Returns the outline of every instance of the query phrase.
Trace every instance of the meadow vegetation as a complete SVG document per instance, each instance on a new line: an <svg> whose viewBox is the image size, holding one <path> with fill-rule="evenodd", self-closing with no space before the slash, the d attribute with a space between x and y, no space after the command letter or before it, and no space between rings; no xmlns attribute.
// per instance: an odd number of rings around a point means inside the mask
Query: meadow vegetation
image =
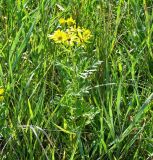
<svg viewBox="0 0 153 160"><path fill-rule="evenodd" d="M72 160L152 160L153 158L153 75L153 41L152 37L153 27L153 4L152 0L62 0L0 0L0 159L5 160ZM62 30L63 24L68 26L73 26L71 31L66 30L67 26ZM72 30L80 27L82 30ZM61 33L64 39L58 37ZM69 33L69 43L67 38Z"/></svg>

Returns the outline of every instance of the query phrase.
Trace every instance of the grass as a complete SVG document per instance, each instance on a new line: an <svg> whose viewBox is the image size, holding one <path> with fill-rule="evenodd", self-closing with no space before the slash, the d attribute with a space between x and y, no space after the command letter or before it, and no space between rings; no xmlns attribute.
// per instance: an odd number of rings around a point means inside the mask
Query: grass
<svg viewBox="0 0 153 160"><path fill-rule="evenodd" d="M153 68L152 37L153 27L152 23L153 19L152 1L121 0L115 1L103 0L99 1L95 0L70 1L58 0L48 0L36 1L24 0L20 1L14 0L0 0L0 86L5 88L4 100L0 104L0 158L4 160L14 160L19 159L32 160L36 159L69 160L78 160L82 159L99 160L101 159L120 160L136 159L149 160L153 159L153 128L152 130L153 118L152 104L153 96ZM67 48L60 44L56 44L48 38L48 34L53 33L58 27L58 20L61 18L67 18L71 16L76 20L77 25L90 29L92 33L92 37L89 44L84 48L79 47Z"/></svg>

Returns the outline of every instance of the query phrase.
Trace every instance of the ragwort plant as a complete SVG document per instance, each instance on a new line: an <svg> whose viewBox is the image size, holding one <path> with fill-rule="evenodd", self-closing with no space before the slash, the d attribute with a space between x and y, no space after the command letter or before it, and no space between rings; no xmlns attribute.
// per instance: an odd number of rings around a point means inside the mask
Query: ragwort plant
<svg viewBox="0 0 153 160"><path fill-rule="evenodd" d="M87 85L87 77L91 76L96 70L101 63L96 63L93 67L93 69L87 68L91 65L85 64L87 60L91 63L88 59L88 57L86 57L86 61L82 60L80 56L84 56L85 59L86 54L87 44L89 40L92 36L90 30L76 26L76 22L71 17L66 20L62 18L59 21L62 29L58 29L52 33L54 34L47 36L56 43L57 49L57 54L60 58L55 65L55 69L58 73L62 79L60 79L61 87L63 94L62 103L58 105L58 110L60 106L65 113L65 117L63 117L63 127L55 125L65 133L69 134L69 144L72 148L70 154L69 151L69 145L67 151L70 156L69 158L72 160L77 152L78 145L80 145L82 152L82 156L85 157L85 153L83 151L82 145L80 140L81 133L83 129L87 126L98 113L92 105L91 106L86 102L85 97L88 93L89 82ZM65 141L65 147L66 147L68 141Z"/></svg>

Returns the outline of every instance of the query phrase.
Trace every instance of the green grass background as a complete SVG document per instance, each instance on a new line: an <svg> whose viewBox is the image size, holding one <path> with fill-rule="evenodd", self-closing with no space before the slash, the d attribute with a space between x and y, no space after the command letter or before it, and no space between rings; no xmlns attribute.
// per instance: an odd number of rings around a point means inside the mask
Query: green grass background
<svg viewBox="0 0 153 160"><path fill-rule="evenodd" d="M153 0L66 0L0 0L0 85L5 88L4 102L0 102L0 158L4 160L46 160L127 160L131 159L136 160L151 160L153 157L153 106L152 102L153 96L153 44L152 40L153 24ZM76 21L77 25L90 29L93 35L85 49L79 48L68 49L59 44L56 44L46 37L58 28L58 21L60 17L67 18L71 15Z"/></svg>

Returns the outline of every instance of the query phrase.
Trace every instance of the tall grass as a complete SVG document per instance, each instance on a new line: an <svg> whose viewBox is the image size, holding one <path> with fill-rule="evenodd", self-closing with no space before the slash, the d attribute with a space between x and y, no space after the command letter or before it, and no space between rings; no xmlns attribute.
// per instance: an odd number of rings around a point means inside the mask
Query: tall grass
<svg viewBox="0 0 153 160"><path fill-rule="evenodd" d="M39 1L21 0L0 0L0 86L5 88L4 101L0 102L0 155L1 159L13 160L20 159L30 160L39 159L58 160L89 159L98 160L102 159L106 160L153 159L153 131L152 127L153 121L152 103L153 97L153 61L152 44L153 18L152 1L120 0L116 1L104 0L99 1L95 0L70 1L58 0L45 0ZM77 48L68 49L49 40L47 36L55 31L58 27L58 21L61 17L66 18L72 16L76 21L77 25L90 29L92 33L92 38L85 48L75 47Z"/></svg>

